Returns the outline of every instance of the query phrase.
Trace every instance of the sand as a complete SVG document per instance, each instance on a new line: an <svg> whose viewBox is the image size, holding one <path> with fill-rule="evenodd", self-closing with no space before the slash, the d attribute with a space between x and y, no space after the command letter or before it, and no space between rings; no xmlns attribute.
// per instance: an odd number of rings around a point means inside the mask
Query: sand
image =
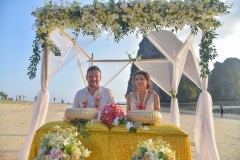
<svg viewBox="0 0 240 160"><path fill-rule="evenodd" d="M22 145L28 133L29 127L31 121L33 110L34 103L19 103L14 104L8 103L0 103L0 160L17 160L18 152ZM219 114L214 114L214 119L216 142L219 154L221 160L239 160L240 154L239 150L240 146L240 115L234 115L228 114L221 118ZM196 160L198 156L197 153L194 141L193 128L194 128L195 118L194 112L180 111L181 121L181 127L189 136L191 143L192 159ZM63 104L50 104L47 116L46 121L47 122L58 120L62 120L64 113L65 109L71 107L71 105ZM162 109L162 114L163 118L162 123L169 123L169 109Z"/></svg>

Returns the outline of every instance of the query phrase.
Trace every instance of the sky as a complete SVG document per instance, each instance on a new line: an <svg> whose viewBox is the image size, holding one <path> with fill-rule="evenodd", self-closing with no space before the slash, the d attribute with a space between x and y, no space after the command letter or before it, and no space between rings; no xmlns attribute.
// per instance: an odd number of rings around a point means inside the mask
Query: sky
<svg viewBox="0 0 240 160"><path fill-rule="evenodd" d="M33 101L35 97L41 88L40 81L40 65L38 65L37 75L35 79L30 80L27 74L28 70L27 69L30 63L29 59L32 54L32 44L35 37L35 31L32 26L33 26L35 19L31 14L36 8L44 5L44 0L1 0L0 3L0 52L0 90L15 100L16 95L25 95L27 101ZM234 57L240 59L239 47L240 35L240 0L227 0L228 3L234 4L230 11L230 14L219 17L219 18L223 25L217 30L218 37L214 41L219 56L209 64L211 70L215 61L222 62L227 58ZM143 38L136 38L134 34L124 38L118 43L114 42L112 37L108 37L104 35L94 40L89 40L83 45L83 49L90 55L94 53L94 59L128 59L126 52L136 54L139 48L139 44ZM80 89L84 87L76 63L73 59L63 67L49 84L48 88L50 95L50 103L52 103L54 96L59 104L62 98L65 103L72 103L76 92ZM124 95L126 93L130 70L130 64L124 71L107 86L113 90L116 96L117 102L125 102ZM92 4L92 0L81 0L82 5L86 3ZM60 3L60 0L55 0L55 3Z"/></svg>

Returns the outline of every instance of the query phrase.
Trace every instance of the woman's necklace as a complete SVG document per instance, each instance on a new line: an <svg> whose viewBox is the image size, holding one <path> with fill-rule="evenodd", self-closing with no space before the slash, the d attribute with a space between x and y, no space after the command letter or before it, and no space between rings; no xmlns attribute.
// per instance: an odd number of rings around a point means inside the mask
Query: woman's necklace
<svg viewBox="0 0 240 160"><path fill-rule="evenodd" d="M95 109L97 109L97 111L99 107L100 95L100 91L98 88L98 93L96 97L95 98ZM90 92L86 91L86 94L85 94L83 102L82 101L83 108L86 108L87 106L87 102L88 104L87 98L89 93Z"/></svg>
<svg viewBox="0 0 240 160"><path fill-rule="evenodd" d="M146 90L144 98L142 103L140 102L139 97L139 93L137 90L137 100L136 105L138 109L139 107L139 110L145 110L146 106L146 103L145 102L148 94L148 90Z"/></svg>

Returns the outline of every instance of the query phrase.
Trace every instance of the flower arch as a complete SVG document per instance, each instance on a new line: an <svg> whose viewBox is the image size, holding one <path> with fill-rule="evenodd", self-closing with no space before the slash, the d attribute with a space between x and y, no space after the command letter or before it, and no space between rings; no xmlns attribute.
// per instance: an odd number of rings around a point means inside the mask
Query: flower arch
<svg viewBox="0 0 240 160"><path fill-rule="evenodd" d="M83 5L75 1L64 6L55 4L51 2L47 2L44 7L35 8L37 9L31 14L36 17L34 25L36 28L36 36L33 42L33 54L30 58L30 64L28 68L28 74L30 79L34 79L36 75L37 65L40 60L41 49L48 47L56 56L61 55L60 50L50 41L50 35L54 30L58 29L62 30L67 29L73 29L76 39L81 31L85 35L92 35L94 38L101 33L106 31L111 35L113 35L116 42L118 42L125 36L136 31L136 37L140 34L146 36L149 31L158 30L165 28L169 28L173 33L183 29L184 26L190 26L192 34L196 34L201 29L204 33L200 45L200 65L202 65L201 76L206 77L209 73L208 62L217 56L216 48L212 45L213 41L216 36L215 30L221 26L221 22L215 17L229 13L230 5L224 3L217 0L190 0L184 1L178 0L169 2L164 0L139 0L125 2L120 0L117 2L110 0L106 3L94 0L93 4Z"/></svg>

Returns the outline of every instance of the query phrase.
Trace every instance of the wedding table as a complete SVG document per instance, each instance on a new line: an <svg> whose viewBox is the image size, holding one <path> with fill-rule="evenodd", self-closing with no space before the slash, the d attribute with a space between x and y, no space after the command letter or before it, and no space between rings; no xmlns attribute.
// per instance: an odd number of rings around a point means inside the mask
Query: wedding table
<svg viewBox="0 0 240 160"><path fill-rule="evenodd" d="M86 148L87 148L92 152L90 156L85 160L126 160L131 159L132 155L137 148L137 144L141 141L149 139L153 139L159 137L166 141L170 144L172 150L176 151L176 156L177 160L191 160L191 154L190 141L188 135L184 133L182 129L174 125L170 124L150 125L146 125L150 130L143 130L139 128L136 133L130 133L126 130L125 125L115 126L111 128L104 124L100 123L94 123L92 124L87 124L86 127L90 135L89 137L85 138L79 137L80 140ZM36 131L31 147L28 160L33 160L38 154L40 147L41 139L51 130L53 126L58 125L63 129L71 126L71 124L67 122L61 121L54 121L45 124Z"/></svg>

